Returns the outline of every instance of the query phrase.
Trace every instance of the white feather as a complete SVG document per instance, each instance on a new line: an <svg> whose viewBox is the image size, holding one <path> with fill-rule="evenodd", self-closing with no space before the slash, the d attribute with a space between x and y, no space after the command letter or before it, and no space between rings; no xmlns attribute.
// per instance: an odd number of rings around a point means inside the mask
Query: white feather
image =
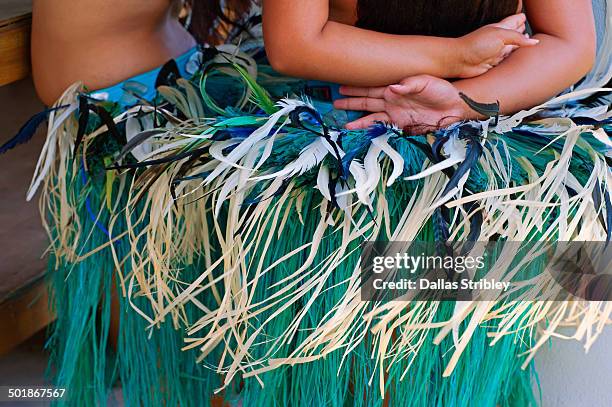
<svg viewBox="0 0 612 407"><path fill-rule="evenodd" d="M429 167L422 172L406 178L404 180L411 181L427 177L443 170L451 167L464 161L466 157L466 142L460 139L456 133L449 137L449 140L444 145L444 154L449 158L439 163Z"/></svg>
<svg viewBox="0 0 612 407"><path fill-rule="evenodd" d="M402 156L394 149L387 143L391 135L383 135L372 140L372 143L377 146L392 160L393 164L393 169L392 173L389 178L387 185L389 187L394 184L397 179L401 176L404 170L404 160Z"/></svg>
<svg viewBox="0 0 612 407"><path fill-rule="evenodd" d="M145 131L153 128L153 122L150 116L146 116L140 119L131 116L126 119L126 139L128 143L139 134ZM138 161L141 162L146 160L146 155L150 154L153 150L153 144L151 140L146 140L131 150L130 154Z"/></svg>
<svg viewBox="0 0 612 407"><path fill-rule="evenodd" d="M55 120L55 111L50 114L48 134L40 156L35 169L33 179L29 188L26 199L28 202L31 201L43 181L46 177L55 161L56 157L55 154L59 137L58 133L60 129L78 108L78 103L73 103ZM69 94L70 90L65 93Z"/></svg>
<svg viewBox="0 0 612 407"><path fill-rule="evenodd" d="M608 147L612 147L612 141L610 137L602 128L592 131L593 136L600 142Z"/></svg>
<svg viewBox="0 0 612 407"><path fill-rule="evenodd" d="M306 172L315 167L328 155L328 149L325 145L325 140L319 137L317 140L306 147L301 151L299 157L295 160L287 165L283 170L270 174L268 174L251 178L252 181L259 181L268 179L279 178L285 179L295 175L301 175Z"/></svg>
<svg viewBox="0 0 612 407"><path fill-rule="evenodd" d="M329 188L329 182L330 176L328 166L322 165L319 170L317 178L317 188L321 193L328 201L332 201L331 194Z"/></svg>
<svg viewBox="0 0 612 407"><path fill-rule="evenodd" d="M336 194L337 198L354 192L357 194L359 201L368 206L371 207L370 199L364 186L366 185L367 179L367 175L362 164L360 164L357 160L353 160L349 168L349 171L355 180L355 184L356 188L351 190L341 192Z"/></svg>
<svg viewBox="0 0 612 407"><path fill-rule="evenodd" d="M269 136L271 131L281 118L288 114L297 107L307 105L303 102L298 100L284 99L277 104L282 109L270 116L266 123L255 131L240 143L226 158L223 164L220 164L205 180L205 184L209 183L213 180L229 167L232 166L237 165L237 162L247 154L255 144ZM281 127L289 121L286 119Z"/></svg>

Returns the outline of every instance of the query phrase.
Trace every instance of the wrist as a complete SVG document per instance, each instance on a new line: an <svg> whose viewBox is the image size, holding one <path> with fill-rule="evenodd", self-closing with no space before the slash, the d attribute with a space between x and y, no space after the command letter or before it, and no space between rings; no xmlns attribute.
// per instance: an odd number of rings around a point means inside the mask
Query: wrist
<svg viewBox="0 0 612 407"><path fill-rule="evenodd" d="M487 117L472 109L459 95L461 93L467 96L471 99L476 101L483 102L479 98L479 96L475 94L468 89L461 86L461 81L457 81L459 82L454 83L455 88L457 91L457 96L455 106L454 105L455 113L457 114L465 120L485 120Z"/></svg>
<svg viewBox="0 0 612 407"><path fill-rule="evenodd" d="M435 39L437 42L433 44L432 50L435 49L436 51L432 56L433 67L430 71L432 76L444 79L455 78L460 78L465 72L464 52L463 50L464 46L460 38L444 38L440 37Z"/></svg>
<svg viewBox="0 0 612 407"><path fill-rule="evenodd" d="M449 62L449 66L452 66L454 71L452 78L463 78L470 75L468 75L469 66L467 56L468 52L467 51L468 48L465 37L460 37L458 38L450 38L451 42L448 46L454 51L451 52L453 60Z"/></svg>

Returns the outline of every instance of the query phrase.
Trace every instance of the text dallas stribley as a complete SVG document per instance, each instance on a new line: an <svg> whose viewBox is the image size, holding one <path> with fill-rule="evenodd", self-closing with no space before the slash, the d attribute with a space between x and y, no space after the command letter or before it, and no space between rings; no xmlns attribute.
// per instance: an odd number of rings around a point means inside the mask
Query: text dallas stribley
<svg viewBox="0 0 612 407"><path fill-rule="evenodd" d="M412 256L405 253L398 253L392 256L378 256L373 258L372 270L376 274L388 273L392 270L401 270L413 274L418 271L437 269L453 270L456 276L460 275L467 270L481 270L486 266L483 256L474 257L468 256L427 256L423 254L419 256ZM512 283L483 278L475 281L467 277L450 280L425 278L413 280L405 278L389 281L387 277L374 279L373 288L377 290L482 290L500 290L507 291Z"/></svg>
<svg viewBox="0 0 612 407"><path fill-rule="evenodd" d="M501 290L506 291L510 288L511 282L503 282L492 279L483 279L475 281L465 278L458 281L450 281L443 279L438 279L434 281L424 278L415 280L401 279L398 281L388 281L381 278L373 280L373 288L377 290L456 290L460 289L467 290Z"/></svg>

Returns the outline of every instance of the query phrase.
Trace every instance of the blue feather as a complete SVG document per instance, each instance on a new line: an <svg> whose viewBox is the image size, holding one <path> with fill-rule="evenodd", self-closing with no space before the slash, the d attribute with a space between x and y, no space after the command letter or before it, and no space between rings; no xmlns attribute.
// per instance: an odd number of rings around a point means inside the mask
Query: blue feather
<svg viewBox="0 0 612 407"><path fill-rule="evenodd" d="M346 153L342 159L342 179L347 180L350 173L349 168L352 162L359 154L363 152L364 145L357 147L346 152Z"/></svg>
<svg viewBox="0 0 612 407"><path fill-rule="evenodd" d="M603 199L603 203L606 208L606 216L605 220L601 212L599 215L599 220L602 225L606 231L607 235L606 239L607 243L612 242L612 203L609 192L605 191ZM597 184L593 191L592 195L593 201L595 208L602 208L601 184L598 181Z"/></svg>
<svg viewBox="0 0 612 407"><path fill-rule="evenodd" d="M437 137L432 146L432 151L436 160L435 163L439 163L440 162L444 159L441 153L441 149L442 149L444 144L449 140L449 136L443 136L441 137Z"/></svg>
<svg viewBox="0 0 612 407"><path fill-rule="evenodd" d="M588 125L603 126L607 124L612 124L612 118L603 120L598 120L588 117L583 117L577 116L579 117L572 117L572 121L578 125Z"/></svg>
<svg viewBox="0 0 612 407"><path fill-rule="evenodd" d="M97 228L112 240L112 237L108 229L99 221L98 217L93 210L91 204L90 197L86 195L85 203L85 207L88 214L90 218ZM85 167L84 160L82 160L79 168L80 170L82 186L85 187L88 182L88 176Z"/></svg>
<svg viewBox="0 0 612 407"><path fill-rule="evenodd" d="M368 128L367 132L365 136L371 140L372 139L376 138L385 134L388 132L388 128L382 123L380 122Z"/></svg>
<svg viewBox="0 0 612 407"><path fill-rule="evenodd" d="M444 196L448 194L453 189L458 186L459 182L468 171L473 169L478 163L478 161L483 151L482 147L478 140L474 138L470 138L467 150L467 154L466 158L459 166L457 170L449 181L442 195Z"/></svg>
<svg viewBox="0 0 612 407"><path fill-rule="evenodd" d="M253 126L241 126L239 127L235 127L221 128L217 131L215 133L211 138L211 140L216 141L221 141L226 140L230 138L245 138L252 134L257 128Z"/></svg>
<svg viewBox="0 0 612 407"><path fill-rule="evenodd" d="M353 148L345 153L341 160L342 172L341 177L343 180L347 180L350 173L349 168L352 162L357 156L365 151L370 145L370 141L385 134L388 132L388 128L384 124L378 123L368 128L368 129L364 136L366 141L358 146ZM341 133L340 138L345 134Z"/></svg>
<svg viewBox="0 0 612 407"><path fill-rule="evenodd" d="M25 123L14 137L0 147L0 154L3 154L21 144L24 144L30 141L35 134L40 125L47 120L50 113L68 107L67 105L47 109L34 115Z"/></svg>
<svg viewBox="0 0 612 407"><path fill-rule="evenodd" d="M470 219L470 231L466 243L463 247L463 253L466 254L474 248L476 242L477 242L482 230L482 226L484 219L482 210L478 209ZM468 212L473 210L474 205L469 206L464 205L464 207Z"/></svg>
<svg viewBox="0 0 612 407"><path fill-rule="evenodd" d="M435 210L433 215L434 237L435 241L440 243L444 243L449 240L450 234L449 224L445 218L441 208Z"/></svg>

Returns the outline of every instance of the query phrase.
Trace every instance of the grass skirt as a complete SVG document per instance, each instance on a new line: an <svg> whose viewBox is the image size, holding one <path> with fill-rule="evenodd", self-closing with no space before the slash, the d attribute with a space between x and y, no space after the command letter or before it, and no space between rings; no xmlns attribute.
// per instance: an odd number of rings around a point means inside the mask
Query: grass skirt
<svg viewBox="0 0 612 407"><path fill-rule="evenodd" d="M536 246L539 241L610 240L612 176L605 152L610 146L611 121L605 105L572 102L581 95L572 94L498 122L463 123L429 136L411 137L382 123L366 131L346 131L327 121L301 93L301 82L280 78L246 56L220 53L193 78L160 88L156 104L143 103L122 113L112 104L88 100L77 84L67 91L50 118L48 137L31 190L42 189L41 203L52 245L53 304L59 317L50 337L57 385L70 389L73 404L103 404L118 377L128 405L200 405L216 393L232 405L348 405L383 406L383 397L393 406L535 405L532 357L562 326L576 327L570 336L590 346L609 320L612 304L568 297L565 301L365 302L360 299L359 262L360 244L369 240L423 241L488 240L495 238ZM121 325L116 352L108 353L111 293L119 292ZM521 266L510 251L500 255L499 273ZM221 88L225 100L214 95Z"/></svg>

